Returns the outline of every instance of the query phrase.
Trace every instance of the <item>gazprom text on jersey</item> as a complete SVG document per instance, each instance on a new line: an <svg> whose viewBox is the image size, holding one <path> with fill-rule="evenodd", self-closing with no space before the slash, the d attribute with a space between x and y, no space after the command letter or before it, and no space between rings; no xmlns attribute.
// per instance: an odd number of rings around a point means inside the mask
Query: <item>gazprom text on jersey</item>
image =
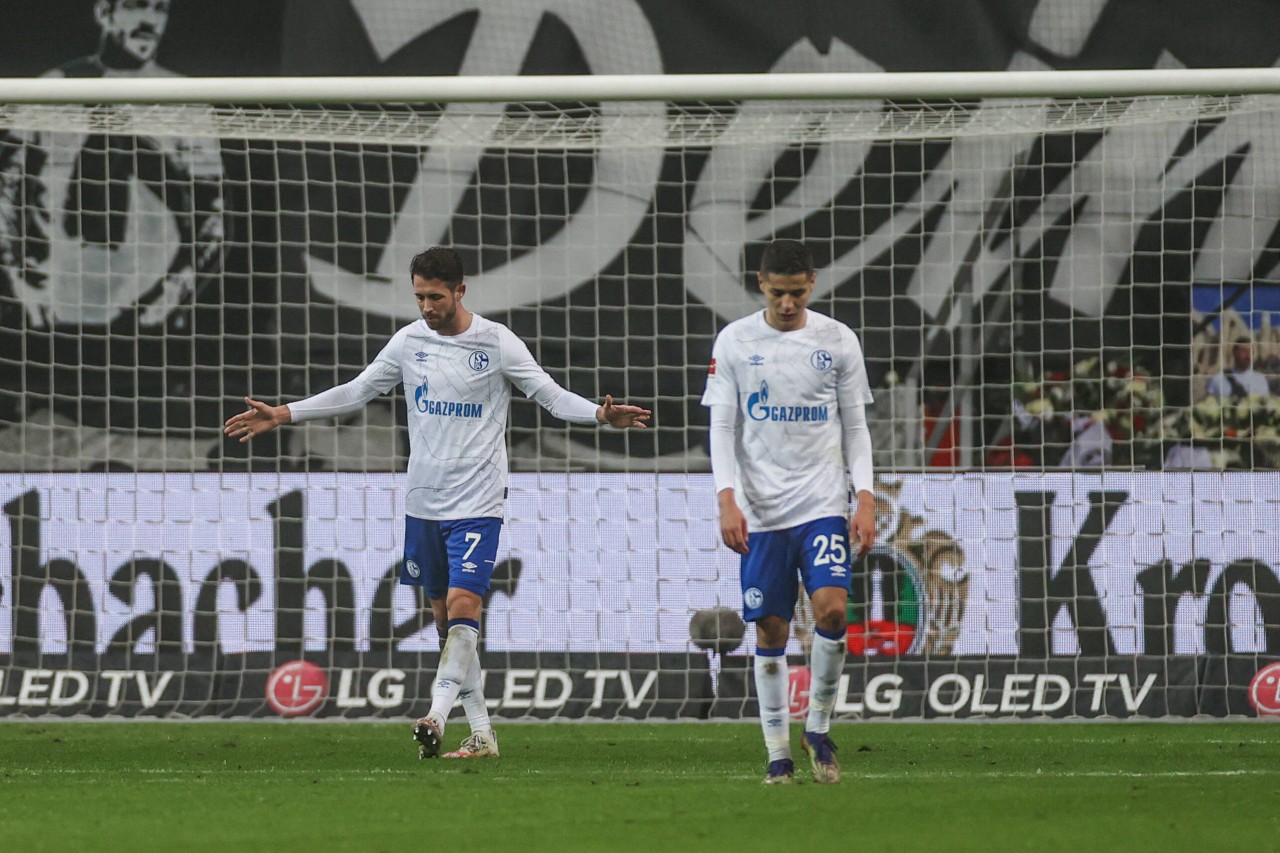
<svg viewBox="0 0 1280 853"><path fill-rule="evenodd" d="M420 411L427 414L448 417L471 418L478 418L483 416L483 404L474 403L449 402L430 399L419 399L417 407Z"/></svg>
<svg viewBox="0 0 1280 853"><path fill-rule="evenodd" d="M793 422L804 421L829 421L828 406L772 406L756 404L747 408L748 413L752 419L760 421L764 420Z"/></svg>

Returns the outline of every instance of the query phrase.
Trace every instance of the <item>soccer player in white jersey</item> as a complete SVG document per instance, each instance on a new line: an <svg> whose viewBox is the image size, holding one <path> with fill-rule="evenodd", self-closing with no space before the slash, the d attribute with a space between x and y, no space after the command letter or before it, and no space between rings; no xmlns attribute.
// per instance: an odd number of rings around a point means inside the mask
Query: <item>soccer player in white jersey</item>
<svg viewBox="0 0 1280 853"><path fill-rule="evenodd" d="M439 756L446 720L456 700L461 699L472 732L458 751L446 754L446 758L498 756L498 746L485 704L477 646L482 598L489 588L504 513L508 468L505 436L512 384L557 417L575 423L644 428L652 412L636 406L615 404L609 395L601 407L559 386L534 360L528 348L507 327L469 311L462 302L466 289L461 262L455 250L436 246L413 257L409 275L422 318L399 330L377 357L356 379L297 402L275 407L246 397L249 410L227 420L224 432L245 441L283 424L346 415L401 383L405 390L411 443L407 483L405 553L400 583L424 586L443 644L429 712L412 727L421 759Z"/></svg>
<svg viewBox="0 0 1280 853"><path fill-rule="evenodd" d="M810 253L797 241L777 240L765 250L757 280L765 299L765 309L729 324L717 336L702 403L711 410L710 450L723 542L741 556L740 568L745 620L756 624L755 681L768 760L765 784L790 783L794 773L789 731L788 674L785 651L798 594L797 575L812 600L816 635L812 644L810 704L802 741L817 783L838 783L840 770L829 731L835 696L846 653L846 603L851 584L852 545L857 542L860 557L870 549L875 535L872 449L864 408L872 401L859 340L846 324L807 309L816 277ZM856 509L849 515L850 481L856 496Z"/></svg>

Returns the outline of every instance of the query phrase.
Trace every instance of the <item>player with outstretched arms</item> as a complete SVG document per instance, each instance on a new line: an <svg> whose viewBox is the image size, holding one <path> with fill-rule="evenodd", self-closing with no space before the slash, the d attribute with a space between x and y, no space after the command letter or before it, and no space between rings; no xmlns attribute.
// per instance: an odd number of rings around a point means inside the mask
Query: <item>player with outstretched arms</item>
<svg viewBox="0 0 1280 853"><path fill-rule="evenodd" d="M652 412L639 407L615 404L609 395L601 407L559 386L535 361L526 345L503 325L469 311L461 302L466 290L460 258L452 248L433 247L412 258L409 275L422 318L399 330L371 364L352 381L291 404L274 406L246 397L249 410L227 420L224 433L245 441L283 424L346 415L402 383L408 410L410 441L406 502L405 556L399 582L424 587L441 637L442 648L430 709L412 728L421 759L439 755L447 717L460 697L472 732L458 751L446 754L446 758L497 756L499 750L485 703L477 645L482 598L489 588L504 514L508 469L505 435L512 384L557 417L573 423L644 428Z"/></svg>
<svg viewBox="0 0 1280 853"><path fill-rule="evenodd" d="M797 241L777 240L765 250L757 280L765 298L765 309L729 324L718 333L702 403L711 410L710 450L723 543L739 554L744 620L756 623L755 681L768 760L765 784L789 783L794 774L789 732L788 673L785 652L798 593L797 573L812 601L816 633L812 645L810 702L802 743L817 783L838 783L841 773L828 728L846 653L846 604L851 584L852 545L856 542L861 556L871 547L875 534L872 448L864 408L872 401L859 341L848 325L807 309L816 275L809 251ZM850 481L856 496L856 509L849 515Z"/></svg>

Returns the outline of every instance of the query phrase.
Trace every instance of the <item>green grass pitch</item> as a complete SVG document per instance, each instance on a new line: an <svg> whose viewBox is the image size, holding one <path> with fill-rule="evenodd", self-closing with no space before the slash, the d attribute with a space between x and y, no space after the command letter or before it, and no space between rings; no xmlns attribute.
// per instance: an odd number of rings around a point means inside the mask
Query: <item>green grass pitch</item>
<svg viewBox="0 0 1280 853"><path fill-rule="evenodd" d="M760 784L765 760L756 723L499 725L502 758L470 761L418 760L408 723L5 723L0 724L0 850L238 851L669 850L746 851L1161 850L1280 850L1280 725L1267 723L1121 724L844 724L833 729L846 779L836 787L811 783L797 743L798 784L766 788ZM445 735L449 744L465 735L465 722L456 720Z"/></svg>

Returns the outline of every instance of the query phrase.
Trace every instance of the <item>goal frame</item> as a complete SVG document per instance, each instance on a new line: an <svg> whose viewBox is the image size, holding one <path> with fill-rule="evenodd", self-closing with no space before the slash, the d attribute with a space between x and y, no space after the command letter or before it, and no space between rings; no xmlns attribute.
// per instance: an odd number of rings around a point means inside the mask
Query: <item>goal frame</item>
<svg viewBox="0 0 1280 853"><path fill-rule="evenodd" d="M266 77L0 79L0 103L252 103L393 102L397 103L538 101L774 99L803 100L872 98L1103 97L1180 95L1240 95L1280 93L1280 68L1152 69L1045 71L835 73L758 73L626 75Z"/></svg>
<svg viewBox="0 0 1280 853"><path fill-rule="evenodd" d="M1219 69L778 74L606 75L403 77L272 77L0 79L0 125L9 106L30 105L370 105L640 102L800 101L881 99L915 102L1001 98L1046 99L1124 99L1197 96L1228 100L1253 96L1280 96L1280 68ZM862 681L853 683L851 695L873 692L871 680L899 676L895 662L880 660L877 669L859 664ZM1019 517L1030 525L1049 520L1052 495L1037 503L1018 504ZM1047 658L1041 677L1064 680L1078 664L1066 655ZM970 662L985 668L979 678L1020 662L1016 659L974 656ZM958 296L955 311L961 324L972 329L973 302ZM1121 487L1104 492L1099 479L1100 512L1107 511L1109 496ZM1026 684L1008 680L1006 688L1016 700ZM355 655L339 662L358 672ZM1108 653L1095 657L1114 664L1121 656ZM932 662L950 666L951 661L919 661L924 671ZM982 709L974 686L973 713ZM303 516L286 518L300 530ZM954 410L949 407L937 421L947 421ZM966 475L959 471L947 475L961 482ZM1046 578L1058 567L1045 564ZM1019 498L1032 492L1029 486L1018 492ZM1124 689L1140 683L1135 675ZM933 449L938 435L926 439ZM508 662L526 659L508 654ZM1165 578L1152 573L1152 584ZM1045 689L1058 681L1042 680ZM866 713L878 710L867 703Z"/></svg>

